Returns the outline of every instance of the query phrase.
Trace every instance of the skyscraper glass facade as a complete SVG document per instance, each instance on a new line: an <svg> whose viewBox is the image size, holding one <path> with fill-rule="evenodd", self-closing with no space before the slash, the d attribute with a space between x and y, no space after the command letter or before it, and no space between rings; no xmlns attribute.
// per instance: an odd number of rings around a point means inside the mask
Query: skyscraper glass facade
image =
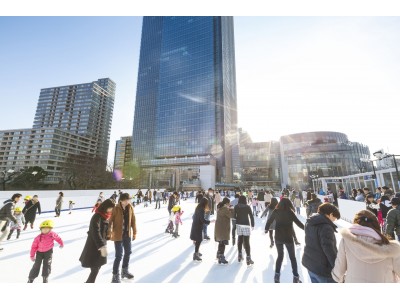
<svg viewBox="0 0 400 300"><path fill-rule="evenodd" d="M41 89L35 117L34 121L33 128L50 127L63 129L69 132L96 140L96 156L107 159L115 94L115 83L107 77L93 82L59 87Z"/></svg>
<svg viewBox="0 0 400 300"><path fill-rule="evenodd" d="M138 161L148 160L167 159L173 157L191 157L209 155L217 158L217 180L232 180L232 145L234 144L237 127L236 92L233 23L233 17L144 17L143 24L139 67L133 133L133 153Z"/></svg>

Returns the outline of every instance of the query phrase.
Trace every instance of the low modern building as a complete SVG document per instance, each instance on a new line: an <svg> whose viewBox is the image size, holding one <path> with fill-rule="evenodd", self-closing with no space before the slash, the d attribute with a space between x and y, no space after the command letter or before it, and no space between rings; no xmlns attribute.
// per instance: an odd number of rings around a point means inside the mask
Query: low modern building
<svg viewBox="0 0 400 300"><path fill-rule="evenodd" d="M44 179L43 183L52 184L58 183L64 179L65 172L63 170L70 157L91 158L95 157L97 144L95 140L60 129L51 127L43 127L39 128L12 129L0 131L0 172L10 170L19 171L25 168L38 166L48 172L48 176Z"/></svg>
<svg viewBox="0 0 400 300"><path fill-rule="evenodd" d="M269 141L271 142L248 143L242 144L240 145L241 171L241 182L243 187L247 189L257 189L264 188L277 190L281 189L280 143L276 141Z"/></svg>
<svg viewBox="0 0 400 300"><path fill-rule="evenodd" d="M370 158L370 152L368 146L355 142L349 141L346 134L337 132L321 131L317 132L311 132L299 133L283 136L280 139L281 162L282 178L282 187L288 185L295 188L304 188L312 186L312 180L316 178L344 176L359 173L364 171L368 171L372 168L370 163L364 162Z"/></svg>

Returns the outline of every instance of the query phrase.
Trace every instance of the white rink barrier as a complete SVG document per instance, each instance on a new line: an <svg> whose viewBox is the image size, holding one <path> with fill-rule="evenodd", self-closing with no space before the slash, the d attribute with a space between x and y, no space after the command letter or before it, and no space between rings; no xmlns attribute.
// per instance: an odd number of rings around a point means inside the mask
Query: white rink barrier
<svg viewBox="0 0 400 300"><path fill-rule="evenodd" d="M340 212L341 216L341 219L350 223L352 223L354 218L355 214L361 210L367 209L366 208L366 204L363 202L356 201L347 199L340 199L339 197L338 202L338 208ZM317 195L319 199L321 199L323 203L324 201L324 195Z"/></svg>
<svg viewBox="0 0 400 300"><path fill-rule="evenodd" d="M116 191L118 195L118 190L50 190L28 191L0 191L0 207L2 206L4 201L11 198L12 194L19 193L23 195L21 200L17 203L17 207L19 206L23 208L24 204L23 198L28 195L32 197L34 195L38 195L41 206L42 212L53 212L55 208L56 202L60 191L64 192L64 196L62 206L62 211L69 210L69 201L71 200L75 203L73 209L80 209L93 207L96 203L96 202L101 191L106 199L107 199ZM138 189L127 189L121 191L128 193L133 196L137 193ZM143 194L148 190L142 190Z"/></svg>

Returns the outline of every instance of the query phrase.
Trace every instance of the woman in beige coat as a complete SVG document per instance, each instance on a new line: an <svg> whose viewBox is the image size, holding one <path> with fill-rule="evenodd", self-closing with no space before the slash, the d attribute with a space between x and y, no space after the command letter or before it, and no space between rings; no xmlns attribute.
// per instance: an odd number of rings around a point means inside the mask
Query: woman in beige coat
<svg viewBox="0 0 400 300"><path fill-rule="evenodd" d="M217 256L219 264L227 264L227 262L224 255L225 247L229 243L230 237L230 223L231 213L229 207L230 203L229 199L225 197L217 206L217 216L215 224L215 231L214 233L215 241L219 243L218 247Z"/></svg>
<svg viewBox="0 0 400 300"><path fill-rule="evenodd" d="M367 210L362 210L355 215L352 225L348 228L344 228L340 230L342 237L334 267L331 274L333 278L336 282L357 283L390 283L397 282L400 275L400 244L396 241L389 241L381 232L378 220L374 214Z"/></svg>

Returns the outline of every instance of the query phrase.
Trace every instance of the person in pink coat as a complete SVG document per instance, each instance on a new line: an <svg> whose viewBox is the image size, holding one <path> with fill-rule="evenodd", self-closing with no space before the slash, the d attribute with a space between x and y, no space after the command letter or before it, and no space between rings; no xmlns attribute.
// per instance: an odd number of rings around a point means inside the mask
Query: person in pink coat
<svg viewBox="0 0 400 300"><path fill-rule="evenodd" d="M28 283L33 283L34 279L38 277L41 265L43 260L42 276L43 278L43 283L48 283L48 277L51 271L51 266L54 243L55 240L60 246L60 248L63 248L64 244L62 240L57 233L52 231L54 225L52 220L45 220L40 224L40 228L41 232L34 240L31 247L30 256L31 260L35 262L29 274Z"/></svg>

